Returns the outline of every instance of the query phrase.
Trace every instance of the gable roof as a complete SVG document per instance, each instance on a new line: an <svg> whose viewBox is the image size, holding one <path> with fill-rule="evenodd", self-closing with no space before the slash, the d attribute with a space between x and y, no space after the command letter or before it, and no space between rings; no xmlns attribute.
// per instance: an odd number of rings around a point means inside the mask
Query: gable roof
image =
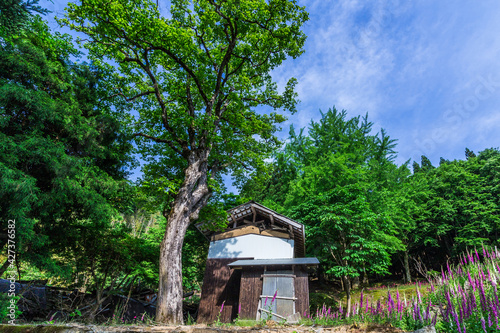
<svg viewBox="0 0 500 333"><path fill-rule="evenodd" d="M290 235L294 240L294 255L297 259L305 256L305 232L304 225L293 220L266 207L254 201L249 201L249 202L233 208L227 211L228 215L228 228L223 232L226 232L237 227L238 223L250 223L245 219L250 216L255 224L256 220L256 216L266 219L273 225L289 231ZM209 240L211 236L219 233L203 228L203 223L199 223L195 225Z"/></svg>

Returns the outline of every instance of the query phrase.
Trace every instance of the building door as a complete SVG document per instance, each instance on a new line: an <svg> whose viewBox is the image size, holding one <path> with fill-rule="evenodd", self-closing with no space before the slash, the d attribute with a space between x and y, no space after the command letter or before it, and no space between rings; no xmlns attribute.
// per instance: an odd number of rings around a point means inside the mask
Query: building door
<svg viewBox="0 0 500 333"><path fill-rule="evenodd" d="M268 319L278 321L286 320L288 316L295 314L295 295L294 282L295 276L291 270L274 270L272 271L265 271L262 277L263 279L263 284L262 293L260 297L257 313L257 320L264 319Z"/></svg>

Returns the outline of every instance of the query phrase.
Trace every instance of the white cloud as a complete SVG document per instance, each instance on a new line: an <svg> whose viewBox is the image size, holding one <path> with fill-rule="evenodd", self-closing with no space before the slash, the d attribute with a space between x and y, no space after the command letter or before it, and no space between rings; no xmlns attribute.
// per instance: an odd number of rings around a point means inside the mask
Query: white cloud
<svg viewBox="0 0 500 333"><path fill-rule="evenodd" d="M493 146L499 146L498 138L493 136L495 105L499 105L500 95L497 88L487 99L478 100L473 113L460 117L460 123L456 124L450 112L457 104L463 107L475 96L479 77L493 76L500 79L500 36L497 32L500 28L496 13L500 10L500 3L492 1L477 3L462 1L454 3L429 1L413 2L393 1L389 4L384 2L338 1L303 1L310 13L311 20L305 28L308 39L305 47L306 53L297 60L286 62L284 66L274 72L274 77L279 81L294 75L299 80L298 91L301 102L298 114L289 119L299 127L306 126L311 118L317 120L320 116L318 109L325 110L334 105L339 109L347 109L350 115L363 114L368 111L377 128L384 127L392 137L399 139L400 162L412 158L420 159L418 154L427 154L436 164L440 155L450 159L463 158L463 149L474 141L479 150Z"/></svg>

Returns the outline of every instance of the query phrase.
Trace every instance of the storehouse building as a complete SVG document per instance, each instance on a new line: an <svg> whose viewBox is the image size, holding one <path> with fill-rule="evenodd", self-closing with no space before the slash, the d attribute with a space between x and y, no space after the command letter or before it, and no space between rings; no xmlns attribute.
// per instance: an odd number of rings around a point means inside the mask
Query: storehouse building
<svg viewBox="0 0 500 333"><path fill-rule="evenodd" d="M308 267L320 264L316 258L305 258L305 234L303 225L255 202L251 201L228 211L228 228L221 232L215 232L204 229L202 222L196 226L209 240L210 244L203 283L198 318L198 322L214 322L218 317L221 322L230 322L236 318L255 319L267 318L279 321L284 320L295 321L300 317L309 313Z"/></svg>

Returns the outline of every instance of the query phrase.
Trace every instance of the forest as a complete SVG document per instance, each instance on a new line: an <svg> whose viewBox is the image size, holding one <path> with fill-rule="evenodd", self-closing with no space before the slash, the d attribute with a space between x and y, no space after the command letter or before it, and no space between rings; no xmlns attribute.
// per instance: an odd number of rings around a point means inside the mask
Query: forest
<svg viewBox="0 0 500 333"><path fill-rule="evenodd" d="M209 243L193 225L198 221L209 221L215 230L223 230L227 224L226 210L252 200L306 225L307 254L321 260L314 277L323 285L350 298L352 292L373 284L428 282L463 262L465 253L496 253L500 223L500 149L491 146L475 153L465 147L463 160L441 160L436 166L426 157L396 165L397 140L383 129L377 132L368 116L353 116L363 110L344 110L322 105L321 118L304 128L290 127L288 137L280 142L275 135L286 118L281 112L262 113L254 110L262 105L295 113L299 108L292 78L283 92L278 90L268 73L286 58L300 56L305 37L300 29L308 14L293 1L271 1L274 34L254 27L252 20L234 23L223 14L238 10L231 5L224 9L210 1L198 1L193 9L184 1L173 1L175 28L164 28L151 1L113 1L115 8L107 8L104 0L70 5L67 16L59 23L86 34L92 42L84 52L70 35L50 30L44 19L45 10L34 1L3 0L0 13L0 278L34 282L93 295L95 302L84 309L66 307L66 313L98 321L102 305L117 294L130 295L134 287L155 292L174 282L178 290L163 301L170 312L156 313L157 320L182 323L182 298L192 294L194 304L201 288ZM10 222L15 220L15 264L8 255ZM116 12L136 16L145 24L141 29L127 24ZM228 193L223 178L230 174L240 193ZM7 322L7 294L1 294L0 320ZM163 255L180 244L179 260ZM159 45L167 40L180 50L175 54ZM168 249L170 228L184 235L180 239L172 236L172 248ZM142 177L131 182L131 170L141 167ZM232 23L243 36L231 43ZM200 42L189 44L187 30L194 31ZM268 24L265 12L256 12L254 20ZM164 29L165 35L149 41L150 32ZM228 20L227 24L212 23L218 20ZM196 30L203 26L207 36ZM183 63L182 57L195 59Z"/></svg>

